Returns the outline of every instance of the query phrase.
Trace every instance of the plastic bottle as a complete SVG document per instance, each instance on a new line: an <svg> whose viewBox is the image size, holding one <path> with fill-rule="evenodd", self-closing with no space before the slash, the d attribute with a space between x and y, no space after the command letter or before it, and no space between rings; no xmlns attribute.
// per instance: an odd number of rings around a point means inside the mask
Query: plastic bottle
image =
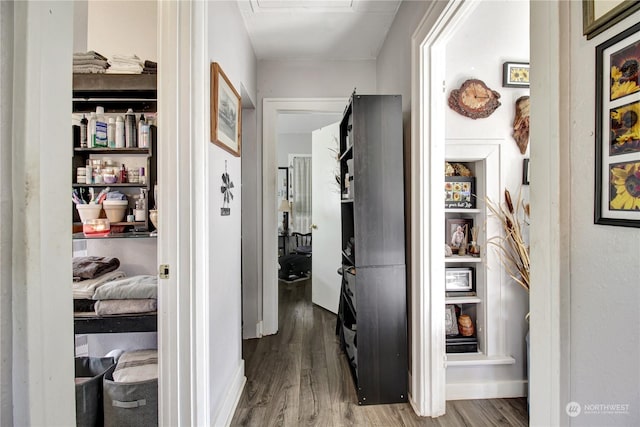
<svg viewBox="0 0 640 427"><path fill-rule="evenodd" d="M143 124L141 127L141 135L139 139L139 146L142 147L148 148L149 147L150 137L150 126L147 124Z"/></svg>
<svg viewBox="0 0 640 427"><path fill-rule="evenodd" d="M136 119L134 114L131 108L129 108L125 115L124 119L125 129L125 144L127 148L133 148L137 146L136 139L136 135L137 131L136 126Z"/></svg>
<svg viewBox="0 0 640 427"><path fill-rule="evenodd" d="M87 116L83 114L83 116L80 122L80 139L81 147L83 148L87 148L88 146L88 121L86 117Z"/></svg>
<svg viewBox="0 0 640 427"><path fill-rule="evenodd" d="M107 132L107 137L108 147L113 148L115 148L116 144L115 140L116 130L116 126L115 119L112 117L108 119Z"/></svg>
<svg viewBox="0 0 640 427"><path fill-rule="evenodd" d="M95 112L91 112L90 117L88 123L88 132L89 137L88 141L89 147L90 148L96 147L95 143L96 137L96 116Z"/></svg>
<svg viewBox="0 0 640 427"><path fill-rule="evenodd" d="M127 176L127 172L124 164L122 164L120 171L119 182L122 183L127 183L128 181Z"/></svg>
<svg viewBox="0 0 640 427"><path fill-rule="evenodd" d="M145 119L144 114L141 114L138 124L137 131L137 135L138 147L145 147L143 140L143 128L146 124L146 120Z"/></svg>
<svg viewBox="0 0 640 427"><path fill-rule="evenodd" d="M107 127L107 123L104 116L104 108L99 106L96 109L96 139L95 137L97 147L108 147Z"/></svg>
<svg viewBox="0 0 640 427"><path fill-rule="evenodd" d="M141 194L140 194L139 198L136 202L135 206L136 208L134 212L136 222L137 221L146 221L146 189L140 189Z"/></svg>
<svg viewBox="0 0 640 427"><path fill-rule="evenodd" d="M122 116L117 116L116 120L115 131L115 148L125 148L125 129L124 120Z"/></svg>

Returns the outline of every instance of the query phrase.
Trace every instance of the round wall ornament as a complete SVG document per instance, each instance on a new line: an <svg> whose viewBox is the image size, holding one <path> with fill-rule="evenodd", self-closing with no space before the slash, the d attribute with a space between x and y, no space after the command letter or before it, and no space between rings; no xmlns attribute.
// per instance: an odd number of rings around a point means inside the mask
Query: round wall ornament
<svg viewBox="0 0 640 427"><path fill-rule="evenodd" d="M448 104L452 109L462 115L472 119L485 118L491 115L501 104L498 100L501 95L496 91L491 89L482 81L478 79L468 79L457 89L452 90L449 97Z"/></svg>

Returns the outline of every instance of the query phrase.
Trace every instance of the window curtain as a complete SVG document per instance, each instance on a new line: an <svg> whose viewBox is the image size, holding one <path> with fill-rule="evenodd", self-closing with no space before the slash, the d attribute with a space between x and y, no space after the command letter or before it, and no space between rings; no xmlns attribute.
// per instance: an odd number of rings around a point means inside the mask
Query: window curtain
<svg viewBox="0 0 640 427"><path fill-rule="evenodd" d="M306 233L310 232L311 220L311 203L312 199L311 188L311 157L295 157L293 160L293 186L294 190L293 213L292 223L294 232Z"/></svg>

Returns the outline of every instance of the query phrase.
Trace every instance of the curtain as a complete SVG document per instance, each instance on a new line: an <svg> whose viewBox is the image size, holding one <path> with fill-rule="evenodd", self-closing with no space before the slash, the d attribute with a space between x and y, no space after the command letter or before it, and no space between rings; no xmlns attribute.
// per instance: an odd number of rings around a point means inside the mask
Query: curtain
<svg viewBox="0 0 640 427"><path fill-rule="evenodd" d="M311 203L312 199L311 188L311 157L293 157L293 189L294 193L293 200L293 232L307 233L310 232L311 220Z"/></svg>

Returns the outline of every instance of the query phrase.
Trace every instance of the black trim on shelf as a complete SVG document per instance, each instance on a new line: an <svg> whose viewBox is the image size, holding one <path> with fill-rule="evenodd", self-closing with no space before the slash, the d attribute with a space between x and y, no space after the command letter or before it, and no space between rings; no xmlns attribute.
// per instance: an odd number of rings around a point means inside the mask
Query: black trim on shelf
<svg viewBox="0 0 640 427"><path fill-rule="evenodd" d="M355 266L355 263L353 259L348 255L347 255L345 251L343 249L342 253L343 257L350 263L350 266Z"/></svg>
<svg viewBox="0 0 640 427"><path fill-rule="evenodd" d="M151 157L151 147L136 147L114 148L88 148L74 147L74 152L78 153L93 154L145 154Z"/></svg>
<svg viewBox="0 0 640 427"><path fill-rule="evenodd" d="M339 160L342 161L342 160L347 158L348 157L352 157L353 151L353 144L346 148L345 152L340 155Z"/></svg>
<svg viewBox="0 0 640 427"><path fill-rule="evenodd" d="M79 315L74 312L74 334L81 334L116 333L143 332L157 332L157 313L138 315L108 316L86 315Z"/></svg>

